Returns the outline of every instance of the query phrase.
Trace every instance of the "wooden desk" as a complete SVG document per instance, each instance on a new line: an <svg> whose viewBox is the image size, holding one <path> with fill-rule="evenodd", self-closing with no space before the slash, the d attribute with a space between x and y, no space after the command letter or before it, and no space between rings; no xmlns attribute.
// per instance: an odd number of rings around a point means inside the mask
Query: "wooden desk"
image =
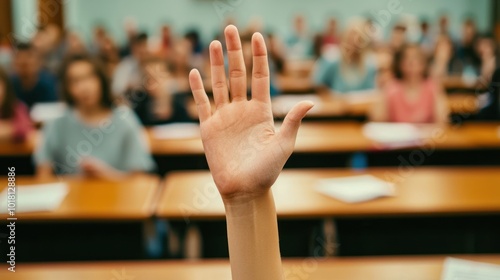
<svg viewBox="0 0 500 280"><path fill-rule="evenodd" d="M358 217L387 216L420 216L500 213L500 189L497 184L500 180L500 168L417 168L408 173L404 171L400 172L398 168L376 168L363 172L339 169L291 170L284 170L273 187L278 217L283 218ZM164 192L161 196L158 208L156 212L158 217L173 219L225 219L223 205L209 172L177 172L169 174L166 179ZM359 175L370 174L383 179L396 182L396 196L357 204L347 204L314 191L314 187L318 179L345 176Z"/></svg>
<svg viewBox="0 0 500 280"><path fill-rule="evenodd" d="M78 220L139 220L148 218L152 216L155 206L155 199L159 186L159 178L153 176L143 175L117 182L106 181L95 179L88 179L73 177L62 177L62 181L66 182L69 186L69 192L59 208L55 212L25 213L16 213L16 217L21 221L57 221L69 220L73 221ZM27 185L53 182L57 179L51 180L39 180L32 177L28 177L18 176L16 180L17 185ZM0 184L0 192L6 188L6 183ZM1 182L7 182L7 177L0 177ZM4 219L8 216L1 214L0 219Z"/></svg>
<svg viewBox="0 0 500 280"><path fill-rule="evenodd" d="M308 94L304 96L306 100L308 95L311 100L319 100L315 103L315 107L306 115L306 119L321 119L345 117L367 117L375 101L375 95L351 96L333 98L333 96L324 95ZM458 93L447 96L451 114L473 114L478 111L478 107L476 95L464 93ZM290 105L287 99L295 101L294 95L281 95L273 99L273 113L276 118L284 118L288 112L297 101Z"/></svg>
<svg viewBox="0 0 500 280"><path fill-rule="evenodd" d="M5 157L10 156L30 156L35 147L38 137L38 132L35 131L30 134L24 142L18 142L2 140L0 142L0 155Z"/></svg>
<svg viewBox="0 0 500 280"><path fill-rule="evenodd" d="M189 280L207 279L230 280L231 276L229 262L225 260L208 260L206 261L165 261L77 263L19 264L16 273L7 272L5 265L1 266L0 276L13 280L21 280L86 279L102 280L117 279L145 279L152 280L156 279ZM297 279L324 280L330 279L341 280L441 280L445 256L429 256L427 257L363 257L320 259L287 259L283 261L284 271L287 280ZM500 264L500 255L471 255L467 256L456 256L457 258L495 264Z"/></svg>
<svg viewBox="0 0 500 280"><path fill-rule="evenodd" d="M324 153L370 151L386 149L366 137L363 133L363 124L356 122L336 122L332 123L322 122L304 122L299 131L294 152L297 153ZM461 149L500 148L500 138L499 131L500 123L467 123L460 127L452 126L443 127L425 126L425 129L429 135L424 142L424 147L433 147L440 150ZM203 145L200 138L188 139L155 139L151 129L148 133L152 153L156 155L204 155ZM417 146L409 146L399 150L411 150L419 147ZM279 127L280 123L275 124Z"/></svg>

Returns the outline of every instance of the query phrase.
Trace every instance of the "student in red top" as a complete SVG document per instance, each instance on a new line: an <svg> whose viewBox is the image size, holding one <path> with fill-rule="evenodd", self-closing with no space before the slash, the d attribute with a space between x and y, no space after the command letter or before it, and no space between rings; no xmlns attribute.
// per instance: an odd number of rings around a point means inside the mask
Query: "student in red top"
<svg viewBox="0 0 500 280"><path fill-rule="evenodd" d="M428 78L427 71L428 65L426 57L422 49L417 45L406 45L396 54L394 62L394 73L395 79L385 87L380 96L379 100L375 103L370 117L372 121L387 122L431 123L447 123L449 110L444 92L441 85Z"/></svg>
<svg viewBox="0 0 500 280"><path fill-rule="evenodd" d="M9 78L7 74L0 68L0 140L4 140L23 141L31 130L32 126L28 113L28 109L22 102L18 101Z"/></svg>

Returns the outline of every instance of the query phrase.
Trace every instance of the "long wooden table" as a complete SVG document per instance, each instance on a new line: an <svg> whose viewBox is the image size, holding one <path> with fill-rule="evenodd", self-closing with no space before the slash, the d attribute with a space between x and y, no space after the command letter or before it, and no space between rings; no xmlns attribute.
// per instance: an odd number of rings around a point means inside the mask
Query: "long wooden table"
<svg viewBox="0 0 500 280"><path fill-rule="evenodd" d="M363 124L355 121L349 122L304 122L299 130L294 153L324 153L370 151L386 149L366 137L363 133ZM425 126L430 136L424 139L425 144L441 150L452 149L471 150L485 148L500 148L500 123L496 122L488 123L466 123L460 126L450 125L445 127ZM202 140L198 137L186 139L157 139L152 131L148 128L147 133L152 154L157 155L204 155ZM0 156L31 156L34 144L39 141L40 133L34 133L28 143L16 143L8 142L0 144ZM408 146L402 149L413 149L419 147L418 146ZM281 124L277 122L275 127L279 128Z"/></svg>
<svg viewBox="0 0 500 280"><path fill-rule="evenodd" d="M491 168L416 168L409 171L392 168L373 168L363 172L340 169L298 170L284 170L273 187L278 217L283 218L359 217L414 216L456 215L463 214L500 214L500 167ZM163 192L156 213L158 217L172 219L225 219L224 207L209 172L175 172L167 175ZM367 202L355 204L344 203L315 191L314 187L319 179L326 178L369 174L395 183L396 195Z"/></svg>
<svg viewBox="0 0 500 280"><path fill-rule="evenodd" d="M61 177L57 179L40 180L33 177L18 176L16 179L16 185L31 185L44 183L61 182L67 183L69 187L69 192L58 209L53 212L21 213L16 213L16 217L21 221L84 221L121 220L134 221L146 219L152 217L156 203L155 198L159 189L159 177L145 175L143 176L137 176L121 181L107 181L95 179L87 179L79 177ZM7 177L0 177L0 192L6 188L7 184ZM8 215L2 214L0 218L4 220Z"/></svg>
<svg viewBox="0 0 500 280"><path fill-rule="evenodd" d="M321 153L344 152L370 151L386 149L386 147L380 145L368 138L363 133L363 124L356 122L336 122L332 123L318 122L308 122L302 124L298 134L294 152L297 153ZM445 127L427 126L424 129L429 136L424 139L423 147L431 147L442 150L461 149L500 148L500 136L499 131L500 123L467 123L461 126L450 125ZM152 153L156 155L200 155L204 154L203 146L200 138L182 139L156 139L151 130L148 131ZM419 147L419 145L408 146L399 149L411 150ZM281 123L277 123L278 129Z"/></svg>
<svg viewBox="0 0 500 280"><path fill-rule="evenodd" d="M231 275L229 262L225 260L212 260L208 261L195 261L185 262L181 261L117 262L77 263L18 264L16 273L7 272L5 265L1 265L0 275L2 279L21 280L85 279L104 280L160 279L165 280L169 279L176 280L199 280L204 279L231 280ZM445 256L425 256L423 257L365 257L318 259L311 258L303 259L288 259L283 261L285 279L290 280L294 279L327 280L333 279L338 280L441 280ZM456 257L461 259L496 264L500 264L500 255L465 255Z"/></svg>

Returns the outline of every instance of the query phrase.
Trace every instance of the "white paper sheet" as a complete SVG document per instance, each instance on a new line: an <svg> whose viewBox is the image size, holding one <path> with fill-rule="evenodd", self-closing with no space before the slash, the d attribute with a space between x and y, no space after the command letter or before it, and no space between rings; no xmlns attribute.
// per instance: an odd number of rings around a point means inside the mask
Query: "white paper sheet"
<svg viewBox="0 0 500 280"><path fill-rule="evenodd" d="M496 280L500 279L500 265L489 264L452 258L447 258L445 262L442 276L442 280Z"/></svg>
<svg viewBox="0 0 500 280"><path fill-rule="evenodd" d="M363 128L363 134L368 138L380 144L393 147L406 146L417 145L421 143L424 136L422 132L416 125L408 123L376 123L372 122L364 125Z"/></svg>
<svg viewBox="0 0 500 280"><path fill-rule="evenodd" d="M342 201L349 203L357 203L372 200L380 197L393 196L395 192L393 184L370 175L361 175L357 176L343 177L337 178L323 179L319 180L316 189L319 192Z"/></svg>
<svg viewBox="0 0 500 280"><path fill-rule="evenodd" d="M172 124L162 125L153 127L153 134L155 138L160 139L185 139L200 138L200 132L199 125L194 123L174 123Z"/></svg>
<svg viewBox="0 0 500 280"><path fill-rule="evenodd" d="M48 184L43 184L27 186L21 186L23 185L16 186L16 202L15 213L35 212L53 211L59 208L60 205L68 193L69 189L66 183L52 183ZM0 213L7 213L7 188L0 195Z"/></svg>
<svg viewBox="0 0 500 280"><path fill-rule="evenodd" d="M322 102L321 98L315 94L311 94L297 95L283 95L273 98L273 107L276 113L282 114L286 114L291 109L298 103L302 101L312 101L315 105L311 110L312 112L319 110L321 106Z"/></svg>
<svg viewBox="0 0 500 280"><path fill-rule="evenodd" d="M65 103L61 102L55 102L53 103L38 103L33 106L31 110L30 115L31 119L36 123L44 123L59 117L63 115L66 108Z"/></svg>

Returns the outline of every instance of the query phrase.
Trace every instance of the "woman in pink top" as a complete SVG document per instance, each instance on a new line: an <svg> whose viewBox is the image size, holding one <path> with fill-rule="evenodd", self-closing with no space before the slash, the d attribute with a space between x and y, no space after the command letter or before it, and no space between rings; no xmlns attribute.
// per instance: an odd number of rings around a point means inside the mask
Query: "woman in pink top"
<svg viewBox="0 0 500 280"><path fill-rule="evenodd" d="M28 114L28 109L22 102L18 101L13 90L9 79L6 73L0 68L0 140L6 140L23 141L31 130L32 124Z"/></svg>
<svg viewBox="0 0 500 280"><path fill-rule="evenodd" d="M371 121L384 122L432 123L444 123L448 121L448 107L442 86L427 77L427 70L428 66L427 59L422 49L417 45L407 45L395 56L394 63L394 75L395 79L386 86L378 101L374 105L371 116Z"/></svg>

